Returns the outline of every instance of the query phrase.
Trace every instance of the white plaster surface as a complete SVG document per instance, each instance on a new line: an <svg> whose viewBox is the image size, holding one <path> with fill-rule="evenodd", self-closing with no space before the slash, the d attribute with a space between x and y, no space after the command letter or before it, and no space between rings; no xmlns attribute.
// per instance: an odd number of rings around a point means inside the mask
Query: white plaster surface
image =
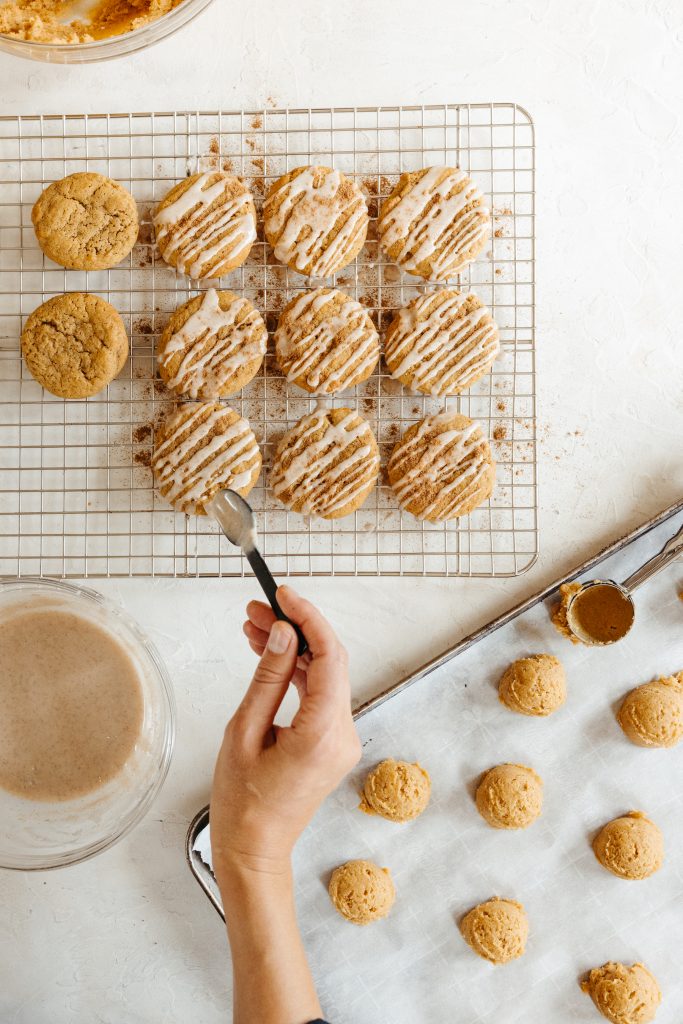
<svg viewBox="0 0 683 1024"><path fill-rule="evenodd" d="M342 5L306 0L290 5L268 0L215 0L211 8L180 34L143 54L109 64L72 68L43 66L0 55L0 102L4 113L38 113L201 108L513 100L528 108L536 122L538 151L538 382L541 557L529 574L509 581L309 580L298 586L330 616L350 650L355 695L367 697L483 621L545 584L609 540L677 499L683 491L680 302L683 142L683 7L675 0L435 0L421 8L404 0L348 0ZM229 965L218 919L184 865L183 840L188 820L206 800L221 728L247 680L253 662L239 631L244 603L257 592L253 581L164 581L97 582L100 591L121 601L157 643L174 678L179 708L177 749L169 780L144 823L126 841L88 864L55 873L0 875L0 1021L4 1024L146 1024L153 1021L211 1024L228 1020ZM519 1021L520 1003L501 1024Z"/></svg>

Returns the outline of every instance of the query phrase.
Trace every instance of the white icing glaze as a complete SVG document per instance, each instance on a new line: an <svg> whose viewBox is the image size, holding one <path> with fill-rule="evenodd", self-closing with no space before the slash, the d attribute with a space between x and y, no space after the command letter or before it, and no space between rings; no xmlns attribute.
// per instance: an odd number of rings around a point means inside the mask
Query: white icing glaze
<svg viewBox="0 0 683 1024"><path fill-rule="evenodd" d="M461 268L463 254L489 234L489 210L482 205L483 195L467 174L458 168L430 167L395 206L379 218L378 229L383 247L388 251L398 242L402 243L398 260L403 268L416 273L419 265L427 260L431 263L431 279L443 280ZM449 199L448 193L459 185L464 186ZM473 209L464 210L471 203L477 204Z"/></svg>
<svg viewBox="0 0 683 1024"><path fill-rule="evenodd" d="M480 306L464 316L458 312L472 295L445 291L425 293L401 310L398 317L398 328L388 337L385 357L394 378L399 379L408 373L412 375L412 387L424 393L435 395L451 394L464 389L491 365L499 351L498 329L485 306ZM420 321L419 316L432 305L427 317Z"/></svg>
<svg viewBox="0 0 683 1024"><path fill-rule="evenodd" d="M205 415L207 404L199 403L183 405L173 418L169 435L153 452L152 466L160 491L175 507L185 512L193 512L197 504L211 496L217 489L230 488L240 491L249 485L255 464L260 458L258 445L247 420L241 417L230 426L222 427L227 409L223 406L208 406L210 413ZM215 436L209 437L215 426L222 426ZM191 454L198 444L198 450Z"/></svg>
<svg viewBox="0 0 683 1024"><path fill-rule="evenodd" d="M376 478L379 471L379 458L369 425L351 410L335 425L325 421L326 409L320 407L300 421L292 432L297 434L293 456L285 468L282 458L276 459L271 478L271 484L275 495L287 505L296 504L297 510L307 515L331 515L354 501ZM326 423L324 433L317 441L310 438ZM348 448L356 440L365 441L352 451ZM334 488L338 488L335 494L330 493Z"/></svg>
<svg viewBox="0 0 683 1024"><path fill-rule="evenodd" d="M389 469L392 487L402 507L407 507L415 503L421 507L420 495L426 485L437 485L437 493L432 501L418 511L421 518L435 518L441 521L456 517L465 504L476 493L483 478L489 470L490 463L486 456L486 446L480 445L483 435L479 424L472 421L463 429L446 429L426 439L428 435L448 423L453 414L448 411L426 418L420 423L414 436L409 441L401 440L389 459ZM408 463L417 456L417 463L410 469Z"/></svg>
<svg viewBox="0 0 683 1024"><path fill-rule="evenodd" d="M248 300L237 297L225 310L221 309L218 292L211 287L206 292L199 307L178 331L174 332L159 354L159 362L165 369L178 352L185 352L176 373L167 380L168 388L195 399L200 396L206 398L217 397L223 393L224 386L235 373L247 364L264 356L267 348L267 332L261 316ZM221 329L228 329L224 337L217 337ZM244 319L237 323L237 318L244 314Z"/></svg>
<svg viewBox="0 0 683 1024"><path fill-rule="evenodd" d="M204 173L170 205L157 211L153 219L158 244L167 241L163 256L168 262L178 253L177 269L193 278L203 277L218 254L227 249L226 257L210 274L215 277L220 275L223 263L240 259L256 240L256 226L250 193L246 190L211 211L209 207L225 193L229 180L222 176L214 184L207 184L213 173Z"/></svg>
<svg viewBox="0 0 683 1024"><path fill-rule="evenodd" d="M342 292L318 289L311 292L302 293L288 309L288 322L280 324L274 336L278 361L288 381L292 382L303 377L310 388L323 395L348 388L352 382L364 379L379 359L379 342L377 332L369 319L366 308ZM327 316L314 327L310 322L336 295L343 298L341 309L333 315ZM332 369L341 352L344 358L336 368ZM348 332L341 341L338 337L344 329Z"/></svg>
<svg viewBox="0 0 683 1024"><path fill-rule="evenodd" d="M315 277L328 277L346 264L345 254L367 230L368 218L367 206L361 194L355 191L350 198L344 199L338 194L344 178L337 170L307 167L287 184L283 184L267 201L264 208L264 226L267 237L275 239L274 254L279 261ZM327 241L339 217L345 218L335 238ZM316 173L323 175L319 186L314 185ZM276 210L275 197L284 197Z"/></svg>

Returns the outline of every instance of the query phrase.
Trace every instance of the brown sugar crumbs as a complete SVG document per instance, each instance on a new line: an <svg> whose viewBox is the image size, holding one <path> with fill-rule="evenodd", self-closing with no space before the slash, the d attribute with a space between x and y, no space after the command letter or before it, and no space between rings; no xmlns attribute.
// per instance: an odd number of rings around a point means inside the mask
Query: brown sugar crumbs
<svg viewBox="0 0 683 1024"><path fill-rule="evenodd" d="M11 37L35 42L65 44L77 44L120 35L141 27L167 14L185 0L100 0L94 3L85 19L74 18L71 22L64 22L64 16L73 5L64 0L9 0L0 5L0 33Z"/></svg>

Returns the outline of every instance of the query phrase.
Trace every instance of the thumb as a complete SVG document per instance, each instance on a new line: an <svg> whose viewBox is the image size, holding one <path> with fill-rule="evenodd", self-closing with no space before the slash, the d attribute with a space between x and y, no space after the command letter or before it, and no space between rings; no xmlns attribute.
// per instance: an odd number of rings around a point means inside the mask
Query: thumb
<svg viewBox="0 0 683 1024"><path fill-rule="evenodd" d="M285 694L295 670L297 658L297 648L296 635L291 625L282 621L276 620L271 627L266 647L258 664L252 680L241 703L239 710L250 730L257 732L260 740L272 726L274 718Z"/></svg>

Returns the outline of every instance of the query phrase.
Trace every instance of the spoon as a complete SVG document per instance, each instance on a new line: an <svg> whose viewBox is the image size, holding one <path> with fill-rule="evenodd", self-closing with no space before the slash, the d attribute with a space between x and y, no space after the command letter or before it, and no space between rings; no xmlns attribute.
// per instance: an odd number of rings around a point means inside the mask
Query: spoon
<svg viewBox="0 0 683 1024"><path fill-rule="evenodd" d="M257 578L277 618L290 623L298 636L298 656L303 655L308 649L308 644L300 628L287 617L282 610L276 597L277 585L256 545L257 539L256 525L253 511L248 503L235 490L227 489L217 492L205 505L206 511L220 526L227 539L236 546L241 548Z"/></svg>
<svg viewBox="0 0 683 1024"><path fill-rule="evenodd" d="M596 579L588 581L570 598L566 608L567 625L574 636L584 644L595 646L602 646L613 643L623 638L631 629L635 616L635 605L632 593L683 554L683 526L665 544L659 552L645 563L620 584L611 580ZM607 633L599 637L591 635L581 620L582 601L585 606L591 599L602 603L605 608L610 601L616 618L608 627Z"/></svg>

